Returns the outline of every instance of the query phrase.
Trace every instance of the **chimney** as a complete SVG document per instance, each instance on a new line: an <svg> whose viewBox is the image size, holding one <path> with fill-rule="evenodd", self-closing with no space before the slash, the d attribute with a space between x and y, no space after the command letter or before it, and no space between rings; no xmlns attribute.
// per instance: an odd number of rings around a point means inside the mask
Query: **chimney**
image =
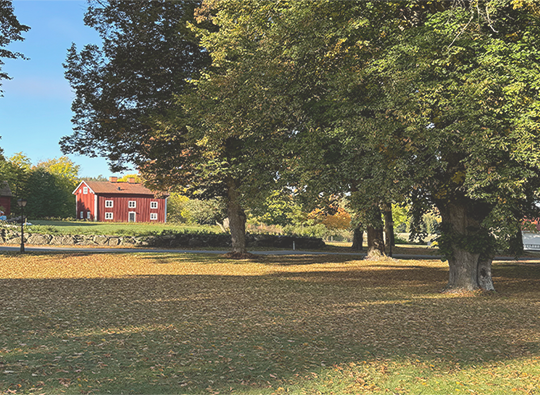
<svg viewBox="0 0 540 395"><path fill-rule="evenodd" d="M128 179L128 183L131 184L135 184L136 182L135 178L133 177L129 177Z"/></svg>
<svg viewBox="0 0 540 395"><path fill-rule="evenodd" d="M109 178L109 182L112 183L116 183L117 181L117 177L113 176L110 176Z"/></svg>

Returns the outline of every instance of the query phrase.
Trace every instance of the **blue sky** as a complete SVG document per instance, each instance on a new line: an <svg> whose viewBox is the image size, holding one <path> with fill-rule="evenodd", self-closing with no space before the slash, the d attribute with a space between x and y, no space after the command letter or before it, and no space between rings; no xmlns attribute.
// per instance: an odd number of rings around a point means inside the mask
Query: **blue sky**
<svg viewBox="0 0 540 395"><path fill-rule="evenodd" d="M4 70L14 79L1 82L4 97L0 97L0 145L4 150L4 156L9 157L16 153L21 152L31 159L32 163L63 156L58 143L61 137L72 133L72 119L71 104L74 96L67 81L64 77L64 69L62 65L66 58L67 50L73 41L80 48L89 43L100 44L100 39L96 32L83 24L83 17L87 7L86 1L72 0L55 1L51 0L13 0L13 6L17 17L20 22L31 27L30 31L24 34L25 41L10 44L9 50L21 52L31 60L5 60ZM106 159L73 155L69 155L70 159L80 166L79 176L84 177L107 176L114 175L109 171Z"/></svg>

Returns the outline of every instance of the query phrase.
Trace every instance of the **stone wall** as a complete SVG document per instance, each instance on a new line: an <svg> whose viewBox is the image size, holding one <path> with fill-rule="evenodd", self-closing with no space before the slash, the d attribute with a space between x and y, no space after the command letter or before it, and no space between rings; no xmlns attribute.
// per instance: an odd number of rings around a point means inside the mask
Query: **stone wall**
<svg viewBox="0 0 540 395"><path fill-rule="evenodd" d="M147 236L116 236L94 235L56 235L25 233L24 234L25 244L34 245L59 245L114 246L143 247L182 248L193 248L216 247L227 248L231 246L231 237L227 234L170 234ZM319 249L325 247L325 243L319 238L274 235L248 234L246 238L248 247L263 247L293 249L293 241L296 249ZM0 243L19 245L21 240L20 231L8 229L0 229Z"/></svg>

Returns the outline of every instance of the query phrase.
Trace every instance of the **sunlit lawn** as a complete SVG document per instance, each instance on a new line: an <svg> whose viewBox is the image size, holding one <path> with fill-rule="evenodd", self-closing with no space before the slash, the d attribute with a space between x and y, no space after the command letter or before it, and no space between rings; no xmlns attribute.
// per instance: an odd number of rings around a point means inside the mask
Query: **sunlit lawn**
<svg viewBox="0 0 540 395"><path fill-rule="evenodd" d="M27 227L27 231L33 233L49 233L53 232L63 234L82 234L123 235L144 235L152 233L159 233L163 231L176 232L199 232L220 233L219 226L214 226L188 225L172 223L127 223L105 222L77 221L31 220L32 226Z"/></svg>
<svg viewBox="0 0 540 395"><path fill-rule="evenodd" d="M27 254L0 253L0 393L71 394L91 393L138 394L406 394L540 394L540 264L497 263L493 270L498 293L493 295L448 295L439 293L446 281L447 265L439 261L361 261L341 256L262 257L259 261L232 261L209 255L156 254Z"/></svg>

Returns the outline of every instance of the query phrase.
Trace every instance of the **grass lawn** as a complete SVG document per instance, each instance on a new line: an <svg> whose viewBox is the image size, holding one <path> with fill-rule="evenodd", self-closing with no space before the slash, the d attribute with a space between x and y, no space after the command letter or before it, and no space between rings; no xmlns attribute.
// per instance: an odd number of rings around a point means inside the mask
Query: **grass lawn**
<svg viewBox="0 0 540 395"><path fill-rule="evenodd" d="M112 235L145 235L159 233L163 231L184 232L196 232L221 233L219 226L184 225L169 223L125 223L103 222L79 221L62 221L40 220L31 220L32 226L27 227L27 231L31 233L75 234Z"/></svg>
<svg viewBox="0 0 540 395"><path fill-rule="evenodd" d="M87 394L92 393L143 394L540 394L540 265L497 262L493 270L498 293L483 295L448 295L437 292L447 283L447 265L439 261L364 261L345 256L322 256L262 257L256 261L230 261L217 256L157 253L119 254L94 254L82 252L35 254L0 253L0 394Z"/></svg>

